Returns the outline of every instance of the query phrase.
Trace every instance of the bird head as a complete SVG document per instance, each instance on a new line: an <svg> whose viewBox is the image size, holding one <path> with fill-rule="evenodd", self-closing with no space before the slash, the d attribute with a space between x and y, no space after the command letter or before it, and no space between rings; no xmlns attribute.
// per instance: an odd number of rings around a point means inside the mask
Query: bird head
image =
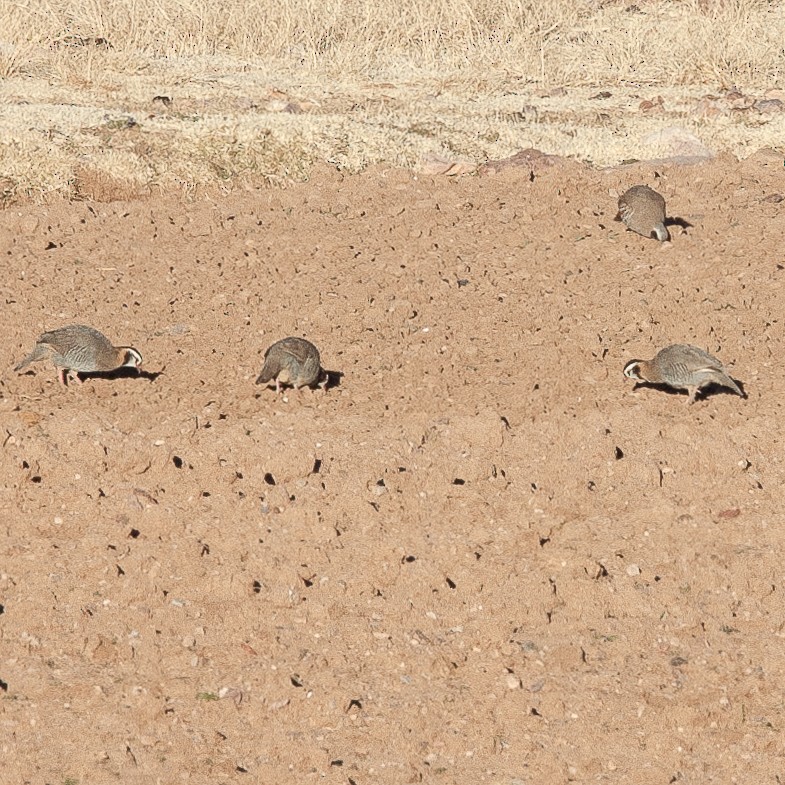
<svg viewBox="0 0 785 785"><path fill-rule="evenodd" d="M132 347L121 347L122 351L124 352L122 366L127 367L137 368L142 364L143 360L142 356L139 351Z"/></svg>
<svg viewBox="0 0 785 785"><path fill-rule="evenodd" d="M623 372L626 377L639 381L645 380L641 374L640 366L642 361L638 360L631 360L625 364Z"/></svg>

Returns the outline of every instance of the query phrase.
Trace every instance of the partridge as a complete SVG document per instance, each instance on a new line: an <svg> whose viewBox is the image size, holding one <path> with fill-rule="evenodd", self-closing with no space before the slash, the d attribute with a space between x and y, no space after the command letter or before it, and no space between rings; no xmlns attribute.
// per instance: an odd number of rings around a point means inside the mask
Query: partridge
<svg viewBox="0 0 785 785"><path fill-rule="evenodd" d="M690 345L676 344L664 348L658 352L652 360L630 360L624 367L624 375L637 381L655 384L663 384L673 388L687 390L688 394L687 404L693 403L700 389L712 384L728 388L742 397L747 397L735 381L730 377L719 360L701 349Z"/></svg>
<svg viewBox="0 0 785 785"><path fill-rule="evenodd" d="M666 218L666 206L663 196L648 186L644 185L637 185L632 187L619 197L618 202L619 211L617 218L625 224L627 228L647 238L654 236L661 242L668 241L670 237L664 222Z"/></svg>
<svg viewBox="0 0 785 785"><path fill-rule="evenodd" d="M307 386L314 386L319 383L322 374L319 351L313 344L304 339L296 337L287 337L271 345L264 354L264 364L260 374L256 380L256 384L268 384L271 380L275 381L276 392L280 391L281 384L288 384L296 388Z"/></svg>
<svg viewBox="0 0 785 785"><path fill-rule="evenodd" d="M142 362L142 355L134 348L125 346L115 347L105 335L91 327L80 325L71 325L43 333L38 339L32 352L16 366L15 371L21 371L33 362L50 359L58 370L60 383L66 385L66 376L73 371L77 381L81 381L75 374L107 372L123 367L137 368Z"/></svg>

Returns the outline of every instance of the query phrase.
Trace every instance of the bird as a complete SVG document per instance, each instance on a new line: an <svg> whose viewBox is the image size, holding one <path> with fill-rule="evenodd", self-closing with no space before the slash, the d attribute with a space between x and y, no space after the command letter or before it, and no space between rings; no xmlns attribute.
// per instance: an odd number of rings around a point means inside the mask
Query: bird
<svg viewBox="0 0 785 785"><path fill-rule="evenodd" d="M728 374L719 360L701 349L691 345L675 344L663 348L650 360L629 360L624 367L624 375L639 382L666 385L676 389L688 390L687 404L692 404L702 388L712 384L728 388L743 398L747 396Z"/></svg>
<svg viewBox="0 0 785 785"><path fill-rule="evenodd" d="M44 333L39 337L33 350L13 369L17 372L21 371L33 362L50 359L58 370L58 377L61 384L66 386L66 377L70 372L74 372L74 378L81 383L77 373L96 373L113 371L121 367L138 368L142 363L142 357L138 350L128 346L115 347L106 336L94 328L83 325L69 325Z"/></svg>
<svg viewBox="0 0 785 785"><path fill-rule="evenodd" d="M646 185L637 185L630 188L619 197L617 220L621 220L627 228L645 237L649 238L653 236L661 242L669 241L670 235L665 225L666 213L665 197Z"/></svg>
<svg viewBox="0 0 785 785"><path fill-rule="evenodd" d="M287 337L272 344L265 352L263 367L260 374L256 380L256 384L267 384L274 379L276 392L280 391L281 384L289 384L296 388L307 386L312 387L318 384L323 374L320 363L320 354L315 345L304 339L297 337Z"/></svg>

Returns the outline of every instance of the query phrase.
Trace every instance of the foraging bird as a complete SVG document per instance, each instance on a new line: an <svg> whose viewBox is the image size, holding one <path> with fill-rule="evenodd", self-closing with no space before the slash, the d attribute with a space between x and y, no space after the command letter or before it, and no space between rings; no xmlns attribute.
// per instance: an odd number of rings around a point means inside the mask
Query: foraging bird
<svg viewBox="0 0 785 785"><path fill-rule="evenodd" d="M728 374L720 361L699 348L689 345L677 344L661 349L652 360L630 360L624 367L624 375L637 381L655 384L663 384L673 388L687 390L689 394L687 404L693 403L699 391L704 387L713 384L731 389L745 399L745 394Z"/></svg>
<svg viewBox="0 0 785 785"><path fill-rule="evenodd" d="M621 220L627 228L647 238L654 236L662 243L670 239L669 232L665 226L666 212L665 200L662 195L645 185L637 185L632 187L619 197L617 220Z"/></svg>
<svg viewBox="0 0 785 785"><path fill-rule="evenodd" d="M280 391L280 384L289 384L296 388L307 386L313 387L318 383L322 374L319 351L313 344L304 339L296 337L287 337L271 345L264 354L264 364L260 374L256 380L256 384L266 384L275 379L276 392Z"/></svg>
<svg viewBox="0 0 785 785"><path fill-rule="evenodd" d="M67 374L74 371L77 381L81 381L75 374L107 372L123 367L137 368L142 362L142 356L135 348L126 346L116 347L99 331L85 325L71 325L43 333L38 339L32 352L16 366L15 371L21 371L32 363L50 358L58 371L60 383L65 386Z"/></svg>

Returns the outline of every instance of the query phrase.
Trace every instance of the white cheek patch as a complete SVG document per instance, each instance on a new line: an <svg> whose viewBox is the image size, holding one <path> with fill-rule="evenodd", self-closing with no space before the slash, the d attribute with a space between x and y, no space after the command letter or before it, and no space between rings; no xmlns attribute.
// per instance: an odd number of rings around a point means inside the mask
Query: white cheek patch
<svg viewBox="0 0 785 785"><path fill-rule="evenodd" d="M123 363L124 367L137 367L142 364L142 360L141 355L134 351L129 351L127 354L126 361Z"/></svg>

